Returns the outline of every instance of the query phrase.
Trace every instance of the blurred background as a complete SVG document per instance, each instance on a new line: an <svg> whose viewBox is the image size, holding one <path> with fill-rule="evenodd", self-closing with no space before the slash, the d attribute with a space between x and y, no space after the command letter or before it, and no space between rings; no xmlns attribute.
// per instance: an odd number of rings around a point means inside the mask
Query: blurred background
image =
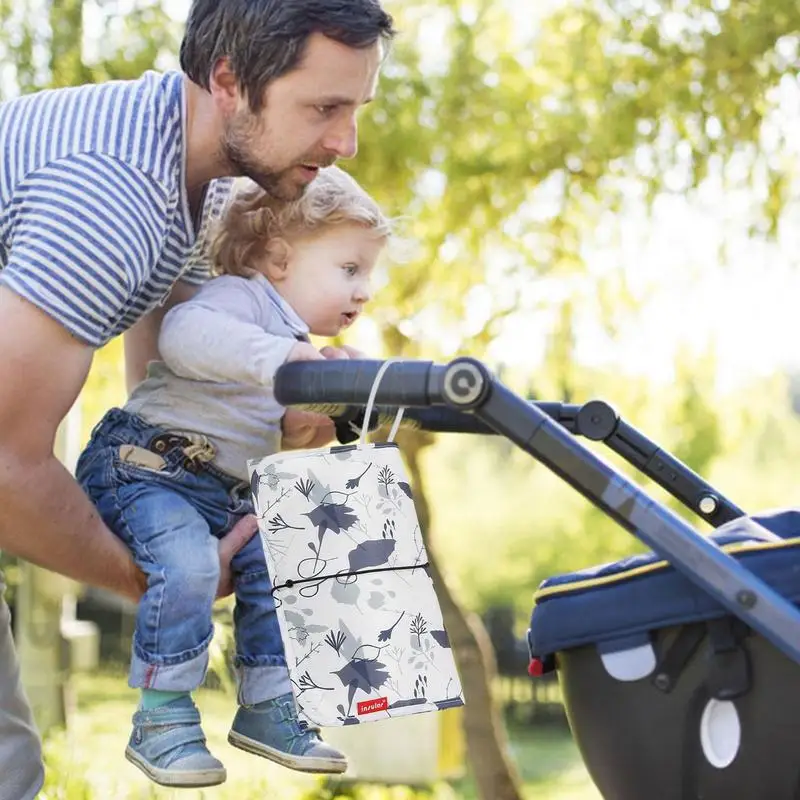
<svg viewBox="0 0 800 800"><path fill-rule="evenodd" d="M385 0L401 32L384 67L378 99L362 113L359 156L345 165L399 222L402 241L386 261L372 307L347 340L372 354L443 359L466 353L485 360L508 385L530 398L580 403L599 397L747 510L796 504L794 469L800 450L800 271L800 214L797 179L800 150L800 6L790 0L475 0ZM234 703L229 675L229 610L220 605L211 674L199 700L210 742L229 767L229 782L203 798L447 798L588 800L597 797L569 737L556 685L527 679L524 637L536 587L543 578L639 550L637 543L534 461L501 439L405 434L402 442L441 579L439 589L465 684L467 709L368 726L346 742L356 769L337 783L299 777L223 745ZM155 788L122 758L136 694L124 684L133 608L108 594L86 591L5 557L26 683L47 740L47 799L200 797ZM144 70L173 68L189 1L0 0L0 95L3 99L48 87L139 76ZM121 339L98 352L88 385L61 432L61 455L70 464L106 408L124 401Z"/></svg>

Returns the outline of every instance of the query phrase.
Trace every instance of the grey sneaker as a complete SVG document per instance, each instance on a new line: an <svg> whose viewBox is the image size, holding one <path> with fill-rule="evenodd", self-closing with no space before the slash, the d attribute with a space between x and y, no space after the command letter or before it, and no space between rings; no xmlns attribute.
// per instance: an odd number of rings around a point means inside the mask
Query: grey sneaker
<svg viewBox="0 0 800 800"><path fill-rule="evenodd" d="M139 768L152 780L161 785L172 787L198 787L218 785L226 781L226 770L220 761L211 755L206 746L206 740L200 724L202 718L190 697L184 697L154 709L137 711L133 716L133 729L126 751L126 758Z"/></svg>
<svg viewBox="0 0 800 800"><path fill-rule="evenodd" d="M277 698L265 701L252 706L240 706L235 716L232 727L228 735L228 741L232 746L265 758L294 770L304 772L334 774L343 773L347 768L347 760L344 754L322 741L317 730L298 719L292 694L288 693Z"/></svg>

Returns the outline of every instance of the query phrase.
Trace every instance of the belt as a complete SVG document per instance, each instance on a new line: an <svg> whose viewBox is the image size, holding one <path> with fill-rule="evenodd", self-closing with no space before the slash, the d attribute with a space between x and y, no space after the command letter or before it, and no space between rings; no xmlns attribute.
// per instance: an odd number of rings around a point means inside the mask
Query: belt
<svg viewBox="0 0 800 800"><path fill-rule="evenodd" d="M175 450L180 450L184 457L182 466L187 471L194 474L204 471L216 478L229 490L238 494L250 492L250 486L248 482L226 472L212 463L217 454L215 446L203 435L185 435L169 431L155 435L150 439L145 448L163 457Z"/></svg>
<svg viewBox="0 0 800 800"><path fill-rule="evenodd" d="M159 455L164 456L179 448L185 456L183 466L188 472L197 473L204 467L206 462L214 458L216 454L215 448L208 442L200 444L183 435L166 432L155 436L147 443L146 448ZM192 452L195 448L203 447L203 451Z"/></svg>

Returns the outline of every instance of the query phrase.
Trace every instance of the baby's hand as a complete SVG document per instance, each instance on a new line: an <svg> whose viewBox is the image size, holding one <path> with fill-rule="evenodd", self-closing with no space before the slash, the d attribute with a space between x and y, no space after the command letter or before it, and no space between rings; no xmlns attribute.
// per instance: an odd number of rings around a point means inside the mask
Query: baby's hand
<svg viewBox="0 0 800 800"><path fill-rule="evenodd" d="M328 416L295 408L287 408L282 419L282 449L311 448L321 447L334 439L335 435L334 423ZM314 346L307 342L299 342L293 346L285 362L321 360L326 359Z"/></svg>
<svg viewBox="0 0 800 800"><path fill-rule="evenodd" d="M325 360L325 358L314 346L307 342L297 342L290 351L286 359L286 363L298 361Z"/></svg>
<svg viewBox="0 0 800 800"><path fill-rule="evenodd" d="M365 359L368 357L361 351L347 345L342 345L341 347L327 346L322 348L321 353L327 360L348 359Z"/></svg>

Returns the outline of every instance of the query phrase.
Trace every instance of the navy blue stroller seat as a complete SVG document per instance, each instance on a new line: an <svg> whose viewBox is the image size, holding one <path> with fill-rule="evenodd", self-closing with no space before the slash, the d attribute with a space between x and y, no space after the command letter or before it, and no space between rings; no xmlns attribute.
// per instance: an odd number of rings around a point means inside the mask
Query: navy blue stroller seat
<svg viewBox="0 0 800 800"><path fill-rule="evenodd" d="M570 726L590 775L605 798L620 800L683 800L706 798L733 800L798 800L800 796L800 667L662 559L650 553L548 579L539 589L528 635L533 675L557 669ZM719 528L710 538L793 603L800 603L800 511L788 510L752 517L782 540L766 542L745 532L737 519Z"/></svg>

